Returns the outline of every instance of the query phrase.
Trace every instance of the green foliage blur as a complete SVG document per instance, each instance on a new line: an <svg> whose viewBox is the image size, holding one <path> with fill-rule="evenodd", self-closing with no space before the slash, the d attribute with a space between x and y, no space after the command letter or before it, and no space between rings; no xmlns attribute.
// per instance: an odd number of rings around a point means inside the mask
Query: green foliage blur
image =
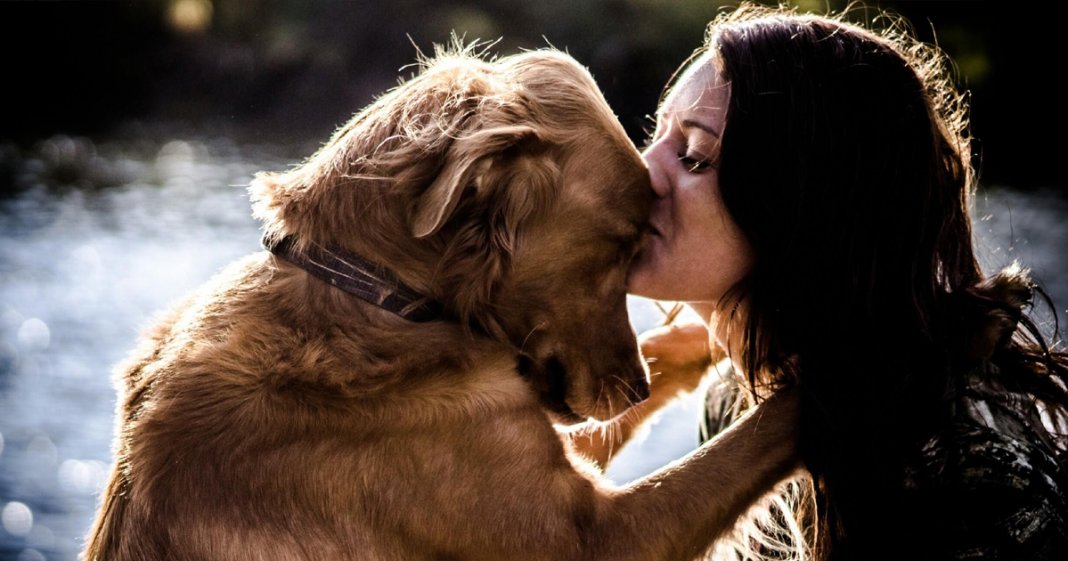
<svg viewBox="0 0 1068 561"><path fill-rule="evenodd" d="M25 144L55 133L100 135L130 122L168 123L262 139L266 135L282 142L321 138L402 77L412 74L418 51L429 52L456 32L467 41L488 41L487 53L506 54L550 45L567 51L589 67L634 141L641 144L662 88L677 66L701 43L707 23L730 2L702 0L477 0L308 1L304 0L140 0L136 2L0 2L0 40L7 63L16 78L0 110L0 140ZM1043 129L1059 131L1066 115L1055 89L1049 88L1056 24L1048 9L1006 32L1007 9L997 3L966 1L853 2L800 0L788 3L806 12L847 11L851 20L869 24L884 10L906 17L922 40L938 43L956 62L961 86L973 94L973 130L985 180L1022 186L1063 187L1057 145L1039 141Z"/></svg>

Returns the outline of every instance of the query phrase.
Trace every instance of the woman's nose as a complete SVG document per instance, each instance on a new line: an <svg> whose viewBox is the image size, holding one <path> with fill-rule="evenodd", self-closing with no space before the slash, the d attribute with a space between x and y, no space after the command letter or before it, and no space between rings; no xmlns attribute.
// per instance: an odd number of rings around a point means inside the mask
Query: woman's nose
<svg viewBox="0 0 1068 561"><path fill-rule="evenodd" d="M671 189L668 168L665 166L664 155L667 151L662 140L652 144L642 153L642 157L645 161L649 171L652 188L657 197L662 198L667 196Z"/></svg>

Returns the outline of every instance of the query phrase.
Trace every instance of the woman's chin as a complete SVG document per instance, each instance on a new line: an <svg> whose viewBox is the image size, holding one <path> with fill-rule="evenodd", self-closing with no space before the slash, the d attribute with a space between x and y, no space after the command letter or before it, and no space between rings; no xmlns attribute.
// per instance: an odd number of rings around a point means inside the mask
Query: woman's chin
<svg viewBox="0 0 1068 561"><path fill-rule="evenodd" d="M644 271L640 270L637 264L633 264L627 273L626 286L628 294L645 297L646 280Z"/></svg>
<svg viewBox="0 0 1068 561"><path fill-rule="evenodd" d="M627 281L627 290L629 294L655 300L673 301L678 300L679 292L679 269L670 257L673 255L665 249L662 238L656 235L650 235L641 252L634 258L628 272Z"/></svg>
<svg viewBox="0 0 1068 561"><path fill-rule="evenodd" d="M639 256L631 266L628 272L627 281L627 292L631 295L653 299L663 299L663 282L656 273L656 270L652 263L644 256Z"/></svg>

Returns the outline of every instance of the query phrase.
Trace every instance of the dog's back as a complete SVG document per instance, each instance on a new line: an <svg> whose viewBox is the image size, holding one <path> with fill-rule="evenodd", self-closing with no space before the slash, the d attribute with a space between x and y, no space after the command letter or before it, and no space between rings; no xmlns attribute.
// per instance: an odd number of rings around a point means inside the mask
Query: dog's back
<svg viewBox="0 0 1068 561"><path fill-rule="evenodd" d="M359 306L312 310L278 293L330 291L331 287L304 286L298 270L274 270L265 256L254 256L230 268L161 323L124 367L125 397L121 411L120 462L109 483L88 550L88 559L416 559L437 557L439 548L425 549L419 535L441 537L440 515L466 506L472 521L499 508L484 490L513 478L484 470L480 449L529 458L562 457L564 452L527 384L515 374L513 354L502 344L473 340L439 324L395 331L364 315ZM351 323L354 317L367 322L349 333L335 322ZM420 353L430 344L435 354Z"/></svg>

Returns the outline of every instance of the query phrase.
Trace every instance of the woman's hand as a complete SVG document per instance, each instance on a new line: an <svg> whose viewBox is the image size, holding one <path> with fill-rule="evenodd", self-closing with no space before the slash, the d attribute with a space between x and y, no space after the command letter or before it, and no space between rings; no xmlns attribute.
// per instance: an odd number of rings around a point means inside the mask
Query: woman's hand
<svg viewBox="0 0 1068 561"><path fill-rule="evenodd" d="M646 331L639 338L642 354L649 365L650 373L650 400L659 399L662 405L682 393L692 391L696 388L710 366L724 357L725 353L718 347L710 344L710 336L706 326L700 323L686 323L665 326Z"/></svg>
<svg viewBox="0 0 1068 561"><path fill-rule="evenodd" d="M641 351L650 368L650 397L611 422L594 424L584 429L569 434L574 450L597 464L601 469L605 468L610 460L631 437L636 429L654 413L680 395L695 390L710 366L726 355L716 347L711 347L708 329L701 323L688 323L660 327L647 331L639 336Z"/></svg>

